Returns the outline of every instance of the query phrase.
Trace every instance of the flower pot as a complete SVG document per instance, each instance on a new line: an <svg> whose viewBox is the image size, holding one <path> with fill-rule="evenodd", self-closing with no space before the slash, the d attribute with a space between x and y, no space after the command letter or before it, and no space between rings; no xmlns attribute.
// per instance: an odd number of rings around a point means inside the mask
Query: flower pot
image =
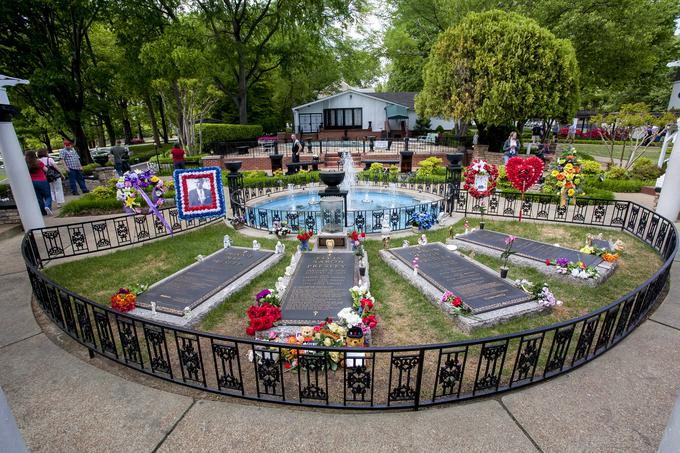
<svg viewBox="0 0 680 453"><path fill-rule="evenodd" d="M480 222L479 227L480 230L484 230L485 226L485 222Z"/></svg>
<svg viewBox="0 0 680 453"><path fill-rule="evenodd" d="M507 278L508 273L509 269L506 267L501 267L500 270L500 277L504 279Z"/></svg>

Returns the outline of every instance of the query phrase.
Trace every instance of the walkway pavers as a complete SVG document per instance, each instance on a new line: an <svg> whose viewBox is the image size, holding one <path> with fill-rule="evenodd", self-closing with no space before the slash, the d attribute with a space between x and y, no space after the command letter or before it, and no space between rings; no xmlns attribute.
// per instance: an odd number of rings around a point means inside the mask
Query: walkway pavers
<svg viewBox="0 0 680 453"><path fill-rule="evenodd" d="M511 451L578 452L582 451L653 452L658 446L680 386L680 285L672 285L668 298L656 313L617 347L588 364L564 376L496 398L423 410L419 412L371 413L342 413L248 404L232 399L210 401L183 396L148 387L102 370L58 347L39 330L30 307L30 288L19 252L20 236L0 240L0 284L6 296L0 299L0 383L30 451L177 451L318 451L332 448L347 451ZM680 264L671 273L674 282L680 282Z"/></svg>

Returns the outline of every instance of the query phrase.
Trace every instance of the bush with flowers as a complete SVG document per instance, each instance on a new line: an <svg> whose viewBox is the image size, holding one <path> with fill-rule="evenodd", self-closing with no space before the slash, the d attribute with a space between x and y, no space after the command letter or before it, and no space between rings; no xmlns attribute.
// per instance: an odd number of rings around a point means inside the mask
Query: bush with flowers
<svg viewBox="0 0 680 453"><path fill-rule="evenodd" d="M111 298L111 307L115 310L123 313L135 309L136 305L136 294L130 290L126 288L120 288Z"/></svg>
<svg viewBox="0 0 680 453"><path fill-rule="evenodd" d="M569 152L565 153L553 163L544 183L544 192L560 194L561 202L562 206L568 203L578 195L582 193L584 178L581 171L581 162L577 155L576 150L572 148Z"/></svg>

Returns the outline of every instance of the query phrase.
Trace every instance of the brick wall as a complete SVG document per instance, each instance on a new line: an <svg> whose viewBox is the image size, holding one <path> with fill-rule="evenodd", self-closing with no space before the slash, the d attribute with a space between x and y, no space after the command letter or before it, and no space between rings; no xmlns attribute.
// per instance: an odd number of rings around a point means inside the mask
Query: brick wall
<svg viewBox="0 0 680 453"><path fill-rule="evenodd" d="M20 224L21 222L18 211L17 209L0 209L0 224Z"/></svg>

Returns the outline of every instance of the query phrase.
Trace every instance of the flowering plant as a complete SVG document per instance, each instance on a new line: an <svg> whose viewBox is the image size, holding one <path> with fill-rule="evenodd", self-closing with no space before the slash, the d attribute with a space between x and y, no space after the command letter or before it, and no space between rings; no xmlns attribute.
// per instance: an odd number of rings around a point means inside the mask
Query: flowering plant
<svg viewBox="0 0 680 453"><path fill-rule="evenodd" d="M376 327L378 323L378 320L373 311L375 307L376 303L375 299L367 288L355 286L349 289L352 296L353 302L351 310L359 316L362 322L368 329L372 329ZM338 314L339 318L340 315L345 309ZM352 320L356 320L356 318L352 318Z"/></svg>
<svg viewBox="0 0 680 453"><path fill-rule="evenodd" d="M120 288L111 298L111 307L115 310L121 312L127 312L133 310L136 306L136 294L128 289L126 288Z"/></svg>
<svg viewBox="0 0 680 453"><path fill-rule="evenodd" d="M503 262L502 267L507 268L509 257L517 252L512 251L512 247L517 237L510 235L505 239L506 249L502 252L500 257Z"/></svg>
<svg viewBox="0 0 680 453"><path fill-rule="evenodd" d="M362 242L366 236L365 232L358 232L357 230L353 230L347 234L347 235L351 242L352 250L355 250L359 256L363 255L363 247Z"/></svg>
<svg viewBox="0 0 680 453"><path fill-rule="evenodd" d="M465 177L464 188L469 194L475 198L481 198L491 195L496 187L496 180L499 174L496 166L490 164L484 160L475 159L470 166L465 169Z"/></svg>
<svg viewBox="0 0 680 453"><path fill-rule="evenodd" d="M267 303L276 307L280 307L280 299L278 294L275 289L264 289L258 293L255 297L258 305Z"/></svg>
<svg viewBox="0 0 680 453"><path fill-rule="evenodd" d="M281 312L279 308L268 303L266 303L259 305L252 305L246 312L250 320L249 326L246 329L246 334L252 336L258 331L265 330L273 327L275 322L281 318Z"/></svg>
<svg viewBox="0 0 680 453"><path fill-rule="evenodd" d="M291 230L286 221L273 221L273 228L272 232L278 237L276 238L285 239Z"/></svg>
<svg viewBox="0 0 680 453"><path fill-rule="evenodd" d="M591 266L587 266L583 261L572 262L566 258L558 258L555 260L546 259L546 265L552 265L556 266L556 272L562 274L568 274L574 277L583 279L596 278L599 276L597 269Z"/></svg>
<svg viewBox="0 0 680 453"><path fill-rule="evenodd" d="M560 194L562 206L569 203L574 197L582 192L582 185L584 179L581 173L581 162L577 155L576 151L572 148L569 152L563 155L555 161L545 181L544 191Z"/></svg>
<svg viewBox="0 0 680 453"><path fill-rule="evenodd" d="M411 216L409 223L411 225L419 228L419 230L428 230L433 227L436 221L436 217L432 213L422 212L414 212Z"/></svg>

